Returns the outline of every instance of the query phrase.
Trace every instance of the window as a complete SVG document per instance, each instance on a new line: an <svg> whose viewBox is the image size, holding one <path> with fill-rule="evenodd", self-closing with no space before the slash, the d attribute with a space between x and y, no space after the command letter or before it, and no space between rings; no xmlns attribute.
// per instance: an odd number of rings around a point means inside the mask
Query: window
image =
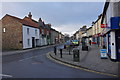
<svg viewBox="0 0 120 80"><path fill-rule="evenodd" d="M49 35L49 31L47 31L47 35Z"/></svg>
<svg viewBox="0 0 120 80"><path fill-rule="evenodd" d="M28 39L28 47L30 44L30 39Z"/></svg>
<svg viewBox="0 0 120 80"><path fill-rule="evenodd" d="M42 29L42 34L44 34L44 29Z"/></svg>
<svg viewBox="0 0 120 80"><path fill-rule="evenodd" d="M37 36L37 29L35 29L35 33Z"/></svg>
<svg viewBox="0 0 120 80"><path fill-rule="evenodd" d="M3 28L3 32L6 32L6 30L7 29Z"/></svg>
<svg viewBox="0 0 120 80"><path fill-rule="evenodd" d="M27 34L29 34L29 28L27 28Z"/></svg>

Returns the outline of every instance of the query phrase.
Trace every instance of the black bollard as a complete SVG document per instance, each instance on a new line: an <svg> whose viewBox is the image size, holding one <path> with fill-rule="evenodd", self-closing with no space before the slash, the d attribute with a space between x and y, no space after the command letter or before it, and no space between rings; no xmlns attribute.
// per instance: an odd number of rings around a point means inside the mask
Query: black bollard
<svg viewBox="0 0 120 80"><path fill-rule="evenodd" d="M71 45L69 48L69 54L70 56Z"/></svg>
<svg viewBox="0 0 120 80"><path fill-rule="evenodd" d="M70 48L69 50L69 56L70 54Z"/></svg>
<svg viewBox="0 0 120 80"><path fill-rule="evenodd" d="M73 48L73 61L78 62L80 61L79 53L79 49L75 48L74 50Z"/></svg>
<svg viewBox="0 0 120 80"><path fill-rule="evenodd" d="M62 59L62 49L60 49L60 56Z"/></svg>
<svg viewBox="0 0 120 80"><path fill-rule="evenodd" d="M54 50L55 56L56 54L56 47L55 45Z"/></svg>

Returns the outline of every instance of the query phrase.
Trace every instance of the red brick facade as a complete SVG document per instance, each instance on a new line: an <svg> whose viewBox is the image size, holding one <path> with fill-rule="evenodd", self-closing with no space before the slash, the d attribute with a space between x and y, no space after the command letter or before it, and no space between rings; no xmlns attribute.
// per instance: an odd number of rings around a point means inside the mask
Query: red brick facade
<svg viewBox="0 0 120 80"><path fill-rule="evenodd" d="M7 15L6 16L2 18L2 29L3 31L3 28L5 28L5 32L2 31L2 46L3 49L22 49L22 24L14 18L10 17L12 16Z"/></svg>

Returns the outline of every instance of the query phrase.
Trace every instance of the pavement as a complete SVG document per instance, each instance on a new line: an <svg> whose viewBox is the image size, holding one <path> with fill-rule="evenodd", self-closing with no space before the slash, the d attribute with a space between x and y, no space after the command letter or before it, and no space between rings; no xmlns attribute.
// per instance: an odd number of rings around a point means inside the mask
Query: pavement
<svg viewBox="0 0 120 80"><path fill-rule="evenodd" d="M3 51L0 53L0 57L2 54L2 56L9 55L17 54L26 52L34 50L42 49L54 46L61 45L59 44L54 44L56 45L51 45L39 47L29 49L19 50L15 50Z"/></svg>
<svg viewBox="0 0 120 80"><path fill-rule="evenodd" d="M64 49L63 50L63 54L61 59L59 50L57 50L57 55L54 54L54 52L50 52L46 55L48 55L53 59L61 62L64 63L79 67L86 69L89 71L99 73L108 75L113 76L118 76L118 66L119 62L114 62L109 59L110 58L106 59L101 59L100 54L100 47L99 47L97 45L93 45L89 46L89 51L83 51L81 50L81 46L78 47L78 49L80 49L79 55L80 55L79 59L81 60L78 62L73 61L73 54L72 50L69 56L69 51Z"/></svg>

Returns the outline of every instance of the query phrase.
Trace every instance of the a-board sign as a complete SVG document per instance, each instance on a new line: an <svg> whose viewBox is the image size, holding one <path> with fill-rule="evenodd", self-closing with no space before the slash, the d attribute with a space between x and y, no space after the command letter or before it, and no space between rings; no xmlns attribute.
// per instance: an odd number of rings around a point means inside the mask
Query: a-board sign
<svg viewBox="0 0 120 80"><path fill-rule="evenodd" d="M100 53L101 59L103 59L107 58L107 49L100 49Z"/></svg>

